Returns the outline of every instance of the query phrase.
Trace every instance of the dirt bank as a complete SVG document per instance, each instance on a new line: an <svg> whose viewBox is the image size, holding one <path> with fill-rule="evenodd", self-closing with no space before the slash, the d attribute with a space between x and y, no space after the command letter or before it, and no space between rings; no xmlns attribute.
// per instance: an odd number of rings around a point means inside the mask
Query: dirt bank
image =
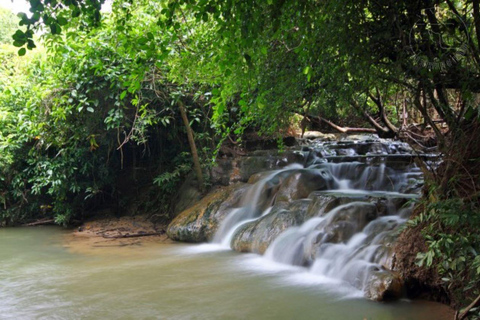
<svg viewBox="0 0 480 320"><path fill-rule="evenodd" d="M104 249L119 247L133 247L146 246L159 243L170 242L165 232L165 226L156 224L150 221L146 215L139 215L138 216L112 217L108 217L87 221L70 233L65 236L65 247L74 252L83 253L93 253L96 251L104 251Z"/></svg>

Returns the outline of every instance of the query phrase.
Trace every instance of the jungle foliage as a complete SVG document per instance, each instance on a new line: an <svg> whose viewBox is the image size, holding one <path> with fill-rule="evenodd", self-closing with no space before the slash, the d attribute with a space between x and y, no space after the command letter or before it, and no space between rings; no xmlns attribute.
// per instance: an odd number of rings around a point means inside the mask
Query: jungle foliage
<svg viewBox="0 0 480 320"><path fill-rule="evenodd" d="M31 15L19 15L21 28L13 34L13 45L0 52L7 63L2 67L0 82L0 200L3 205L0 217L5 224L53 213L58 223L67 223L95 204L119 196L116 182L125 168L136 168L140 162L155 172L154 180L168 196L191 166L209 162L220 142L228 137L239 138L248 127L277 136L288 127L293 115L303 115L307 120L350 119L353 114L363 118L380 136L401 138L423 148L431 146L424 132L429 127L445 160L438 168L424 167L428 182L425 197L430 203L423 215L429 222L424 230L429 252L419 254L419 260L440 271L449 287L454 276L462 275L468 295L462 297L467 300L478 294L480 246L472 231L479 229L480 148L479 144L480 40L480 6L478 0L374 1L202 0L114 1L112 13L100 14L101 0L31 0ZM34 40L34 31L43 28L42 41ZM189 128L194 130L195 143L187 142ZM180 117L181 106L185 106L187 117ZM186 157L185 152L195 155L196 146L200 156ZM446 264L439 262L441 256L448 257Z"/></svg>

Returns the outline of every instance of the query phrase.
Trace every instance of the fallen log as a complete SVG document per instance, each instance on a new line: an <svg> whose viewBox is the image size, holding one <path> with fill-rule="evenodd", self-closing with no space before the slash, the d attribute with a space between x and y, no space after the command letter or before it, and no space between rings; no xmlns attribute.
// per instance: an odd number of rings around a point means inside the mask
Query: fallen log
<svg viewBox="0 0 480 320"><path fill-rule="evenodd" d="M53 224L55 223L54 219L40 219L42 220L37 220L37 221L21 225L24 226L33 226L46 225Z"/></svg>

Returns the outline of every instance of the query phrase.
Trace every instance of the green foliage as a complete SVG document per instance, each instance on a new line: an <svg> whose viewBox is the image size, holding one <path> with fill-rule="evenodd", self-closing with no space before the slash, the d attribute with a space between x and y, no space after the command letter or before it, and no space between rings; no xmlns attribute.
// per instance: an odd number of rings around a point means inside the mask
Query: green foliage
<svg viewBox="0 0 480 320"><path fill-rule="evenodd" d="M172 164L174 169L171 171L167 171L161 174L154 179L153 183L157 185L162 192L169 196L175 194L176 188L178 187L179 183L191 169L192 165L188 153L182 153L174 159Z"/></svg>
<svg viewBox="0 0 480 320"><path fill-rule="evenodd" d="M0 44L11 44L13 41L12 36L18 28L20 19L11 11L0 6Z"/></svg>
<svg viewBox="0 0 480 320"><path fill-rule="evenodd" d="M160 174L173 166L175 179L191 167L173 160L188 147L183 127L178 125L179 119L175 103L179 96L189 101L191 126L203 128L204 134L197 136L205 157L211 158L204 143L210 143L204 99L196 82L181 86L171 82L170 70L169 61L179 53L166 47L171 40L172 33L161 33L155 16L161 8L129 7L128 13L136 19L125 20L125 8L120 8L104 21L104 28L92 30L88 29L72 31L71 25L64 25L65 36L45 34L44 39L48 52L48 58L30 56L16 58L12 47L1 53L15 58L1 70L0 119L3 125L0 129L1 169L0 199L3 209L0 214L0 220L7 225L44 216L53 216L57 223L66 225L103 201L115 201L116 186L115 181L125 168L135 165L138 160L160 168ZM144 37L143 30L151 30ZM167 192L164 201L169 201ZM18 61L29 61L25 65ZM26 35L18 32L17 37Z"/></svg>
<svg viewBox="0 0 480 320"><path fill-rule="evenodd" d="M409 222L410 226L424 225L423 232L429 250L417 254L417 265L432 268L436 268L448 289L454 292L456 300L468 305L472 299L480 293L480 235L478 231L480 227L480 208L471 202L465 202L456 198L448 200L440 201L427 204L424 212Z"/></svg>
<svg viewBox="0 0 480 320"><path fill-rule="evenodd" d="M20 29L13 31L14 16L0 10L0 42L13 39L13 46L1 45L0 92L0 222L10 224L46 216L54 217L57 223L67 224L99 204L111 201L120 202L118 189L127 169L141 165L157 177L152 181L159 187L161 207L168 208L173 194L191 167L185 131L177 110L178 101L184 102L202 159L211 159L223 140L233 134L238 138L251 128L278 138L290 124L293 115L315 114L323 117L350 119L353 112L366 116L370 114L394 125L402 124L394 116L415 107L428 122L431 114L439 114L446 122L450 136L437 129L437 137L443 142L468 127L478 127L478 83L480 48L480 21L478 1L376 1L337 0L323 1L245 0L171 1L113 1L113 13L100 15L102 0L30 0L32 16L20 15ZM480 272L479 208L472 202L449 198L448 185L463 186L464 181L444 185L438 201L426 206L425 212L410 223L425 225L424 233L429 250L418 255L418 264L437 268L452 292L462 298L478 293ZM478 159L478 153L456 159L458 167L473 167L469 159ZM46 45L48 55L26 53L39 43ZM34 40L35 30L43 30L42 41Z"/></svg>

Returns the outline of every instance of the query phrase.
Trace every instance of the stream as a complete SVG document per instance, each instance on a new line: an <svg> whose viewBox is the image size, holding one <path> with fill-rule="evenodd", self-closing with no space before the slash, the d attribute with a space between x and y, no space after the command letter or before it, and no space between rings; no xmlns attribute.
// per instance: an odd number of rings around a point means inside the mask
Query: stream
<svg viewBox="0 0 480 320"><path fill-rule="evenodd" d="M255 254L240 254L230 250L206 251L206 245L190 245L178 243L159 243L154 241L135 246L103 248L80 243L72 246L70 231L54 227L0 229L0 319L325 319L360 320L419 319L451 319L451 311L445 306L433 303L403 300L393 303L378 303L369 301L349 289L343 290L339 282L307 273L301 268L272 263Z"/></svg>

